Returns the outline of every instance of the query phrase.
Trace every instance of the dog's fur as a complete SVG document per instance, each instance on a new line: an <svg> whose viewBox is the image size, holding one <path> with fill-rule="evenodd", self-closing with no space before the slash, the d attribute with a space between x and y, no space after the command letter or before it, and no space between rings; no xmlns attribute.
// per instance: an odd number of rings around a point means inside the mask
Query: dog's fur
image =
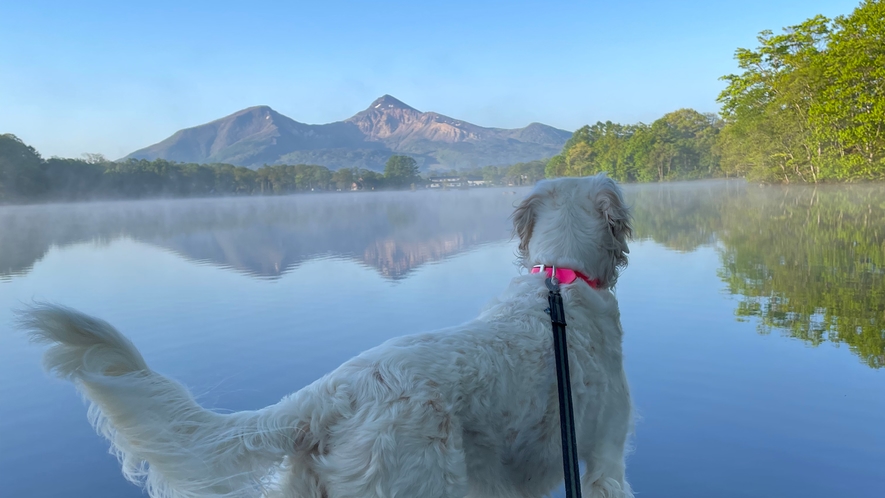
<svg viewBox="0 0 885 498"><path fill-rule="evenodd" d="M73 381L90 402L89 417L98 432L110 441L128 479L145 485L152 497L425 498L503 497L542 497L562 482L561 442L550 316L546 315L547 291L541 274L522 274L472 322L441 331L393 339L350 360L336 370L272 406L255 411L221 414L201 408L183 386L151 370L133 344L106 322L55 305L37 305L21 313L21 323L34 340L50 345L44 359L46 369ZM632 498L625 476L624 450L631 423L631 402L622 363L622 333L617 302L611 290L626 259L630 215L617 185L605 176L541 181L512 216L522 265L546 264L575 269L605 283L598 291L580 281L563 287L579 458L587 465L581 481L584 497Z"/></svg>

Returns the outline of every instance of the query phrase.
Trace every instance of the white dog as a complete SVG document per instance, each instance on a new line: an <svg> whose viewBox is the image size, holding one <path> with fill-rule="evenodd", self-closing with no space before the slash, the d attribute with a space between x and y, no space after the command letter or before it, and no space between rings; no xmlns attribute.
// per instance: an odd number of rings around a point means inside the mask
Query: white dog
<svg viewBox="0 0 885 498"><path fill-rule="evenodd" d="M73 381L90 402L89 416L97 431L110 441L128 479L146 486L151 497L430 498L496 497L540 497L551 493L563 478L558 405L551 326L543 273L520 275L475 320L451 329L393 339L352 359L329 374L274 405L255 411L221 414L201 408L183 386L151 370L133 344L107 323L60 306L38 305L21 313L21 321L33 339L50 345L44 359L46 368ZM565 310L579 458L587 465L582 484L584 497L632 498L625 476L625 445L631 425L631 401L622 364L622 332L617 301L611 290L626 259L630 217L617 184L605 176L541 181L512 215L522 264L554 266L580 272L579 279L561 286Z"/></svg>

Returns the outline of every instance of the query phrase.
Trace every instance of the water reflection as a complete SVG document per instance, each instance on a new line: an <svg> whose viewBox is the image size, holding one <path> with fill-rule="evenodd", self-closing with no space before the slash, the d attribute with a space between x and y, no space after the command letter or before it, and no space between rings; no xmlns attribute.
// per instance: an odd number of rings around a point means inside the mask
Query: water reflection
<svg viewBox="0 0 885 498"><path fill-rule="evenodd" d="M729 292L739 297L736 314L739 319L757 318L760 333L781 332L815 345L827 342L846 345L871 367L885 367L885 187L880 185L763 187L737 182L702 182L697 184L643 186L629 191L635 207L637 231L640 237L651 239L675 250L690 251L703 244L716 244L723 262L718 274Z"/></svg>
<svg viewBox="0 0 885 498"><path fill-rule="evenodd" d="M348 194L342 195L307 195L276 198L101 203L0 208L0 279L26 273L52 247L90 241L100 243L123 237L169 249L188 259L234 269L256 277L276 278L315 257L334 256L352 259L374 268L390 279L400 279L420 265L440 260L481 244L506 239L510 236L508 219L516 196L478 192L449 191L445 192Z"/></svg>

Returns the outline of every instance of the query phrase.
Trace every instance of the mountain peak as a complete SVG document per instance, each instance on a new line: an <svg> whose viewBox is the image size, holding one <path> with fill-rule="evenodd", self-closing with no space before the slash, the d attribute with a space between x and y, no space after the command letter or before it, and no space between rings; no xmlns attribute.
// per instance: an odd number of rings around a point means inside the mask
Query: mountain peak
<svg viewBox="0 0 885 498"><path fill-rule="evenodd" d="M279 114L269 106L265 105L259 105L257 106L252 106L238 111L230 116L234 116L252 113L253 114L263 115L272 114Z"/></svg>
<svg viewBox="0 0 885 498"><path fill-rule="evenodd" d="M367 110L371 111L373 110L400 109L417 111L417 110L390 95L386 94L372 102Z"/></svg>

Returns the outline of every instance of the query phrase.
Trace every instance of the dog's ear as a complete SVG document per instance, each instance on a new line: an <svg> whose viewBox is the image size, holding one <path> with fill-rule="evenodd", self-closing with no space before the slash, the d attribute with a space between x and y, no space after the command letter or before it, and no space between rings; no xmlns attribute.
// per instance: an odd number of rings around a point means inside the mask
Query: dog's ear
<svg viewBox="0 0 885 498"><path fill-rule="evenodd" d="M520 239L519 248L520 255L523 257L527 256L528 244L531 237L535 222L537 208L540 202L541 198L538 194L532 194L525 198L516 208L512 216L514 234Z"/></svg>
<svg viewBox="0 0 885 498"><path fill-rule="evenodd" d="M619 266L627 264L624 254L629 253L627 242L632 236L631 213L624 200L620 187L611 178L604 178L599 192L596 199L596 206L603 218L608 224L615 242L615 248L619 253L618 262Z"/></svg>

